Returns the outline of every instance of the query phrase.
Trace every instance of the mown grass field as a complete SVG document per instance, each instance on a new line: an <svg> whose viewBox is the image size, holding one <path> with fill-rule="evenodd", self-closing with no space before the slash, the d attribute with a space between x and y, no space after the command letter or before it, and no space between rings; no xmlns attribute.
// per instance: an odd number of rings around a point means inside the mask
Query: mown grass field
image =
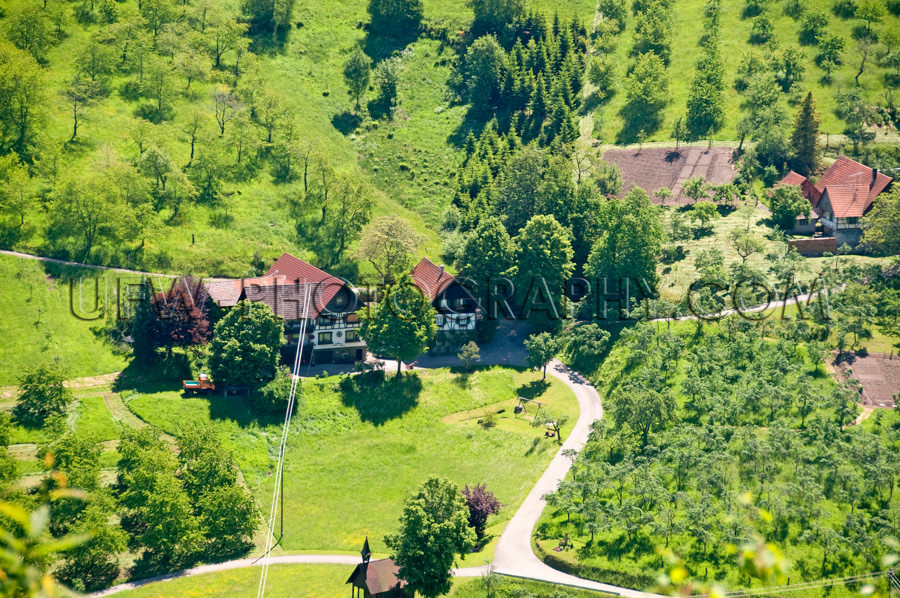
<svg viewBox="0 0 900 598"><path fill-rule="evenodd" d="M800 86L803 92L812 91L822 118L821 134L841 134L845 125L834 114L836 91L855 87L854 77L859 68L861 56L851 33L853 27L864 24L863 20L839 18L831 13L831 0L809 0L803 3L808 9L824 9L831 20L825 30L844 36L846 43L842 66L833 73L833 82L827 85L821 82L823 72L814 62L816 46L801 46L799 39L800 22L784 13L789 0L781 0L768 3L779 52L791 46L805 52L805 73ZM672 8L672 52L668 73L670 94L663 125L647 140L669 140L674 121L684 113L699 51L697 43L704 31L703 12L706 0L678 0ZM713 138L723 140L737 140L736 125L741 116L742 99L733 86L736 70L745 51L754 50L766 57L772 54L769 49L748 43L753 20L742 18L745 5L743 1L721 2L720 49L725 71L724 113L725 125ZM604 143L614 142L622 129L623 122L619 112L625 104L624 79L633 62L631 55L631 40L634 33L635 19L629 9L626 29L620 36L613 58L618 82L617 93L609 102L594 112L594 134ZM864 94L873 102L882 102L885 89L884 76L888 70L879 66L876 58L869 60L859 82ZM897 27L900 19L888 13L876 29ZM797 109L782 99L792 116Z"/></svg>
<svg viewBox="0 0 900 598"><path fill-rule="evenodd" d="M25 369L42 363L59 367L67 378L79 377L113 372L122 369L126 363L126 355L119 352L107 341L103 329L107 323L104 319L88 321L74 316L70 304L70 273L60 279L58 270L51 266L46 267L41 262L8 256L0 256L0 276L4 281L4 290L0 295L0 335L4 340L5 345L0 365L0 386L14 385L18 377ZM84 317L94 317L94 279L98 280L101 297L105 294L113 305L112 293L115 289L115 276L110 275L97 279L97 271L68 269L76 276L84 275L84 284L74 283L73 304L76 312Z"/></svg>
<svg viewBox="0 0 900 598"><path fill-rule="evenodd" d="M167 598L174 596L189 598L211 598L225 595L240 598L256 596L260 569L253 567L161 582L126 591L120 594L129 598ZM352 571L352 567L335 565L275 565L270 568L266 594L275 598L346 598L350 587L344 583ZM510 593L516 590L526 590L540 598L559 595L553 592L563 592L567 598L586 598L602 596L599 592L582 591L549 584L504 578L498 596L519 595ZM459 598L483 598L485 594L480 580L456 578L453 582L453 589L449 595Z"/></svg>
<svg viewBox="0 0 900 598"><path fill-rule="evenodd" d="M367 535L375 552L384 551L383 535L395 528L405 498L431 474L447 477L460 485L485 482L506 506L492 522L496 529L512 515L559 446L554 440L544 438L544 430L512 416L518 394L539 399L550 413L569 416L564 435L570 430L578 415L577 400L561 382L549 379L545 387L537 372L491 367L463 376L445 369L421 371L398 379L390 377L385 385L341 392L338 376L303 382L303 403L293 421L285 468L285 550L357 550ZM212 422L243 471L244 477L267 514L271 499L273 471L281 427L279 418L257 419L239 398L183 398L180 391L145 388L122 393L127 405L138 417L174 435L190 422ZM485 429L476 422L483 413L504 409L495 428Z"/></svg>

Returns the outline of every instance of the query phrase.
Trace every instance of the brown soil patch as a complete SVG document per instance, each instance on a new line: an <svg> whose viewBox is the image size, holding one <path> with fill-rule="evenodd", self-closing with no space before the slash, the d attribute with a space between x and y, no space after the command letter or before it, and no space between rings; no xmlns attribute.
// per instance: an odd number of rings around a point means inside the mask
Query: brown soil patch
<svg viewBox="0 0 900 598"><path fill-rule="evenodd" d="M894 394L900 392L900 357L877 353L871 353L866 356L852 355L841 367L846 371L847 366L852 369L852 377L858 380L862 386L862 399L863 405L874 407L889 408L895 407Z"/></svg>
<svg viewBox="0 0 900 598"><path fill-rule="evenodd" d="M636 185L648 191L655 204L660 202L651 194L660 187L667 187L673 192L673 198L667 201L665 205L685 205L692 202L682 192L682 183L693 177L704 177L709 184L716 185L731 182L736 174L732 158L733 149L728 147L682 146L677 154L670 148L657 148L609 150L603 154L603 159L618 166L622 170L623 180L622 197Z"/></svg>

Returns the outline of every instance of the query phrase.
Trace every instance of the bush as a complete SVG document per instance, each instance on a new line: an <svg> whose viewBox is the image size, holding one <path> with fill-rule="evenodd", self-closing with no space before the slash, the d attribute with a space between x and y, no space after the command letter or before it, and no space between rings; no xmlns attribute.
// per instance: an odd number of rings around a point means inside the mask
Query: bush
<svg viewBox="0 0 900 598"><path fill-rule="evenodd" d="M13 410L13 414L19 423L29 426L40 426L50 416L64 414L72 398L72 393L63 386L63 376L59 374L57 370L46 366L37 366L24 374L19 380L19 398Z"/></svg>
<svg viewBox="0 0 900 598"><path fill-rule="evenodd" d="M371 19L371 30L379 34L394 35L401 35L418 30L423 14L423 5L422 0L370 0L368 9Z"/></svg>
<svg viewBox="0 0 900 598"><path fill-rule="evenodd" d="M266 413L283 413L287 406L290 394L291 384L291 372L285 367L280 367L275 378L257 391L251 395L251 402L256 410ZM295 398L295 411L296 409L296 402L300 395L300 384L298 383Z"/></svg>

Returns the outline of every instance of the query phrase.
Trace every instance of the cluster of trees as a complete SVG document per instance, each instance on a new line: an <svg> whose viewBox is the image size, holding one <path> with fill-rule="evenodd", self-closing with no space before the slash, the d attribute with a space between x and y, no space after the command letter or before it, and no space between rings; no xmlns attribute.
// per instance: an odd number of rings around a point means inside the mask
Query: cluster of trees
<svg viewBox="0 0 900 598"><path fill-rule="evenodd" d="M572 142L578 135L575 113L580 105L587 45L587 34L582 24L575 20L567 24L561 23L557 15L550 26L541 15L532 14L523 20L512 45L504 47L495 35L487 34L474 40L467 48L456 75L461 96L470 104L475 116L486 119L496 115L501 132L512 131L526 142L536 138L544 146L558 140L563 143Z"/></svg>
<svg viewBox="0 0 900 598"><path fill-rule="evenodd" d="M662 125L662 112L669 101L669 83L666 69L671 56L672 0L636 0L631 3L635 19L635 28L631 53L634 59L625 80L625 89L627 101L622 113L625 120L625 125L619 137L621 141L642 141L648 135L656 131Z"/></svg>
<svg viewBox="0 0 900 598"><path fill-rule="evenodd" d="M711 142L712 136L724 125L724 104L722 94L724 90L724 70L718 44L720 25L720 0L710 0L706 6L704 17L706 31L699 41L701 51L697 62L695 75L688 97L684 125L688 138L699 139L708 137ZM678 140L680 125L676 124L673 136Z"/></svg>
<svg viewBox="0 0 900 598"><path fill-rule="evenodd" d="M257 505L247 490L240 485L237 465L210 427L185 427L179 435L176 448L160 438L154 428L124 429L119 447L118 479L112 488L101 482L103 442L92 434L74 430L64 421L72 396L57 368L40 366L25 372L19 382L19 395L14 411L0 414L0 492L21 506L42 498L49 499L47 532L66 551L57 559L42 558L42 568L55 563L55 577L73 589L83 592L106 588L122 575L122 557L128 550L141 556L134 566L134 574L161 573L202 560L226 559L246 552L252 545L252 535L258 523ZM14 488L19 472L14 459L7 451L12 423L29 427L41 427L45 438L37 453L48 473L35 494L26 494Z"/></svg>
<svg viewBox="0 0 900 598"><path fill-rule="evenodd" d="M143 551L135 568L144 571L164 571L183 567L199 559L212 560L241 554L252 546L252 535L258 523L257 507L251 495L238 483L238 470L232 456L222 446L221 441L209 427L188 427L182 431L178 439L178 455L150 428L126 431L121 441L115 496L119 504L122 527L128 534L130 548Z"/></svg>
<svg viewBox="0 0 900 598"><path fill-rule="evenodd" d="M484 484L466 485L462 492L453 482L431 475L405 503L398 531L385 537L385 542L391 550L392 557L399 567L399 577L407 581L409 590L427 598L433 598L449 593L452 579L451 572L457 557L465 555L483 538L487 517L499 512L501 504Z"/></svg>
<svg viewBox="0 0 900 598"><path fill-rule="evenodd" d="M600 375L611 382L607 418L595 425L590 440L576 460L572 475L547 499L558 515L538 529L543 537L560 537L566 532L582 543L578 558L631 574L635 583L650 586L656 580L651 573L665 566L652 547L667 547L683 557L689 574L740 585L742 577L721 545L743 545L760 537L785 549L803 580L870 571L887 551L883 538L897 533L893 491L900 468L894 449L898 440L895 428L883 428L873 433L860 426L846 426L857 413L858 390L849 382L831 383L822 366L824 344L797 333L796 327L769 328L733 317L700 335L678 333L645 324L627 330ZM750 502L739 498L748 491Z"/></svg>
<svg viewBox="0 0 900 598"><path fill-rule="evenodd" d="M318 151L295 132L293 111L260 65L260 59L251 49L251 33L282 33L290 26L294 0L243 0L240 14L208 0L183 3L165 0L121 4L91 2L76 6L77 24L71 21L72 4L56 0L39 4L24 4L9 10L3 20L4 39L0 40L0 163L0 223L4 244L28 242L39 231L45 252L82 261L140 264L143 260L160 261L163 268L167 257L144 254L144 231L159 223L178 223L186 204L207 206L212 226L226 226L234 220L229 211L236 188L267 170L275 181L288 182L304 176L304 188L298 200L301 221L311 212L321 213L322 239L335 239L333 245L316 249L326 263L338 262L370 217L372 202L368 188L329 172ZM134 108L134 117L122 128L134 151L108 148L85 169L67 170L67 149L79 139L115 93ZM60 89L52 76L55 65L47 62L48 50L77 25L88 30L74 56L75 76ZM55 96L64 98L72 118L70 143L54 138L45 126L50 108L59 104ZM316 189L310 189L310 172L322 166L316 174ZM368 59L361 67L368 85ZM46 219L32 214L46 209Z"/></svg>

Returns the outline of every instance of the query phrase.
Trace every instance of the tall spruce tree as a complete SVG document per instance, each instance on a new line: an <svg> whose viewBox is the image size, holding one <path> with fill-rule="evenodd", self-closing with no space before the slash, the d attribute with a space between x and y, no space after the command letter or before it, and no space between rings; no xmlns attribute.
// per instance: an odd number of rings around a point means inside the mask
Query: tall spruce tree
<svg viewBox="0 0 900 598"><path fill-rule="evenodd" d="M794 128L791 139L791 146L793 150L791 165L794 170L808 177L817 167L822 151L818 141L818 133L821 120L816 111L811 90L799 108L795 119Z"/></svg>

